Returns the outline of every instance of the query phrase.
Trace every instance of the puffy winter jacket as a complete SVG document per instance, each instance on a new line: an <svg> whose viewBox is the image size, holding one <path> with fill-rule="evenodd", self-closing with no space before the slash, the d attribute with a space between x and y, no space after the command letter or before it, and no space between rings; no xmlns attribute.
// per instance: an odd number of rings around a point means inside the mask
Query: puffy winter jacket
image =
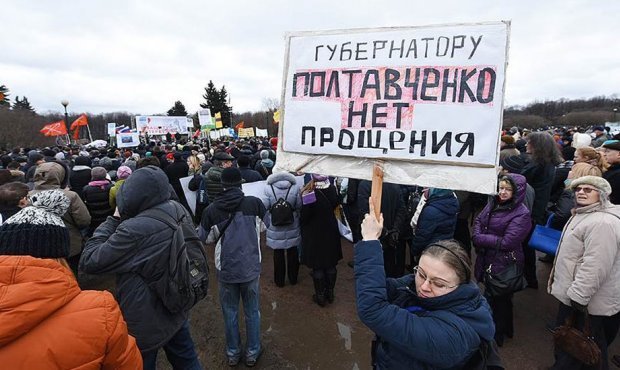
<svg viewBox="0 0 620 370"><path fill-rule="evenodd" d="M0 367L13 370L48 369L122 369L133 370L142 368L142 358L133 337L128 335L127 327L116 302L109 292L89 291L81 291L71 271L52 259L40 259L28 256L0 256L0 357Z"/></svg>
<svg viewBox="0 0 620 370"><path fill-rule="evenodd" d="M610 203L603 204L596 203L588 206L575 208L575 216L570 218L563 231L555 258L554 265L549 278L548 292L564 304L570 306L571 300L588 307L588 311L591 315L610 316L620 312L620 206L614 206Z"/></svg>
<svg viewBox="0 0 620 370"><path fill-rule="evenodd" d="M431 243L441 240L453 238L456 227L457 217L459 210L459 203L453 191L449 190L432 188L429 192L429 197L419 217L412 244L413 250L420 254Z"/></svg>
<svg viewBox="0 0 620 370"><path fill-rule="evenodd" d="M162 170L154 166L148 166L137 170L127 179L117 194L117 205L122 219L108 217L106 221L100 225L86 244L80 263L80 270L90 274L117 274L117 287L116 296L131 334L135 336L140 350L144 352L160 348L176 333L187 318L187 312L172 314L165 307L156 293L148 287L147 281L157 280L168 267L170 248L172 244L173 230L164 223L151 217L141 216L142 212L155 208L172 215L176 215L174 204L167 202L170 197L168 178ZM186 213L184 222L191 222L191 216Z"/></svg>
<svg viewBox="0 0 620 370"><path fill-rule="evenodd" d="M301 245L300 212L302 204L300 193L300 186L297 184L295 176L286 172L280 172L269 175L261 200L268 211L280 198L284 198L288 194L286 199L291 205L294 211L294 221L291 225L277 226L271 225L271 214L269 211L266 216L266 222L270 225L266 232L267 246L276 249L286 249Z"/></svg>
<svg viewBox="0 0 620 370"><path fill-rule="evenodd" d="M514 190L512 200L506 204L499 204L496 198L491 199L490 201L475 219L472 235L472 240L477 252L475 268L476 280L482 281L484 271L490 264L492 273L499 273L511 264L513 260L522 268L524 261L522 243L528 235L532 225L530 213L524 203L527 182L524 176L516 174L509 174L508 177L511 181Z"/></svg>
<svg viewBox="0 0 620 370"><path fill-rule="evenodd" d="M375 362L377 369L459 369L478 350L482 338L487 341L493 340L495 330L489 306L475 283L462 284L455 290L443 296L423 299L417 296L412 274L399 279L386 279L383 264L382 248L378 240L358 242L355 247L354 268L357 310L361 321L377 335ZM414 314L405 308L416 306Z"/></svg>
<svg viewBox="0 0 620 370"><path fill-rule="evenodd" d="M260 199L250 196L245 196L240 188L235 187L224 190L207 208L204 212L199 231L201 239L211 242L219 239L215 247L215 265L219 281L226 283L240 283L252 281L260 275L261 267L260 234L262 220L265 216L266 210ZM219 237L223 231L223 237ZM228 225L229 218L231 221Z"/></svg>
<svg viewBox="0 0 620 370"><path fill-rule="evenodd" d="M82 192L83 196L83 200L86 205L90 215L91 215L90 232L91 233L109 216L114 215L114 209L111 208L109 201L109 193L113 185L107 180L101 180L97 181L92 181L86 186L84 188Z"/></svg>

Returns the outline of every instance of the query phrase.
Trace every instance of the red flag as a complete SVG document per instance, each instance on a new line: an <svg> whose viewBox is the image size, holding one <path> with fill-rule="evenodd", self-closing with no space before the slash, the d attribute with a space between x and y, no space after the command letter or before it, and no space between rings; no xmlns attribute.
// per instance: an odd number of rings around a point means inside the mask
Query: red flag
<svg viewBox="0 0 620 370"><path fill-rule="evenodd" d="M81 114L75 121L74 120L70 127L70 130L73 130L81 126L87 126L88 124L87 118L85 114Z"/></svg>
<svg viewBox="0 0 620 370"><path fill-rule="evenodd" d="M198 138L200 135L200 129L197 129L193 135L193 138Z"/></svg>
<svg viewBox="0 0 620 370"><path fill-rule="evenodd" d="M64 121L62 120L60 121L54 122L46 125L39 131L42 133L46 136L57 136L66 135L67 133L66 127Z"/></svg>
<svg viewBox="0 0 620 370"><path fill-rule="evenodd" d="M235 128L237 131L241 128L244 128L244 121L242 121L238 123L235 127Z"/></svg>
<svg viewBox="0 0 620 370"><path fill-rule="evenodd" d="M79 138L80 127L78 126L74 131L73 138L74 140L78 140Z"/></svg>

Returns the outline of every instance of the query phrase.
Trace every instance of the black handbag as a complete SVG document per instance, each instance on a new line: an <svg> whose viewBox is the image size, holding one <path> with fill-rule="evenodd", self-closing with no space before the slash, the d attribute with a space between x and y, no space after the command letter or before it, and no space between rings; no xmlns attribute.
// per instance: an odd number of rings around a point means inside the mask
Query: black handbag
<svg viewBox="0 0 620 370"><path fill-rule="evenodd" d="M514 257L514 253L511 252L512 260L510 265L500 272L496 274L491 273L492 264L489 265L484 274L485 296L492 297L505 296L522 290L527 287L527 282L524 277L522 269L516 264L516 258Z"/></svg>

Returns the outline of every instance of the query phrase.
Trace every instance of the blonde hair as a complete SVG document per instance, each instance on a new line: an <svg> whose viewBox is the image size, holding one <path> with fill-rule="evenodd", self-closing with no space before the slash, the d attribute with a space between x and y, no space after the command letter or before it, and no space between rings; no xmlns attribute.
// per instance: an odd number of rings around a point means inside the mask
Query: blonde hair
<svg viewBox="0 0 620 370"><path fill-rule="evenodd" d="M604 157L598 151L591 147L582 147L575 150L577 154L578 153L585 159L585 163L587 163L598 168L601 173L601 175L591 174L597 176L603 176L602 173L606 172L609 167L609 165L606 161Z"/></svg>
<svg viewBox="0 0 620 370"><path fill-rule="evenodd" d="M593 176L602 177L602 173L599 168L586 162L576 163L572 166L571 171L573 176L573 180L585 176Z"/></svg>
<svg viewBox="0 0 620 370"><path fill-rule="evenodd" d="M189 166L189 168L197 172L201 171L201 166L200 161L196 155L191 155L190 157L189 155L187 162Z"/></svg>

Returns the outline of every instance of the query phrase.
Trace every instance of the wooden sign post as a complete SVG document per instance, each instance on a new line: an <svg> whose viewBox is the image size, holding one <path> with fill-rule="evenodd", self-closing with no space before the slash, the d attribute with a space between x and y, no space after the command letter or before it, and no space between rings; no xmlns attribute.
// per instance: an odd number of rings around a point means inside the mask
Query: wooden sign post
<svg viewBox="0 0 620 370"><path fill-rule="evenodd" d="M373 202L375 213L377 220L380 220L381 208L382 195L383 179L383 167L381 162L375 162L373 169L372 184L371 191L371 195Z"/></svg>

